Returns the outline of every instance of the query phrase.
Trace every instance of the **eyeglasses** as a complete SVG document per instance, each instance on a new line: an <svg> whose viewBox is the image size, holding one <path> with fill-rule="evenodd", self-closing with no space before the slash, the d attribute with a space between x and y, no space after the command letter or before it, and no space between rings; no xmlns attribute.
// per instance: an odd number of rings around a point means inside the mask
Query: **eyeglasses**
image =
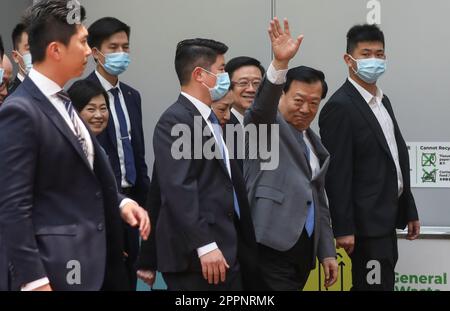
<svg viewBox="0 0 450 311"><path fill-rule="evenodd" d="M261 85L261 81L259 80L248 81L246 80L242 80L240 81L233 81L233 85L238 87L241 88L248 88L251 84L253 88L256 89Z"/></svg>

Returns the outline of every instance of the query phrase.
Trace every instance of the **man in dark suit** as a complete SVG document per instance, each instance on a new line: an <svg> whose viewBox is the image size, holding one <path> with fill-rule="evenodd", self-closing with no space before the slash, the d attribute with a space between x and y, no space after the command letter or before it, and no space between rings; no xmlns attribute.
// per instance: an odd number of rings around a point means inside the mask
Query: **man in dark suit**
<svg viewBox="0 0 450 311"><path fill-rule="evenodd" d="M220 126L216 117L210 107L213 101L222 97L228 91L229 79L224 70L224 55L228 48L222 43L206 39L193 39L180 42L177 47L175 65L182 91L177 101L164 112L156 126L154 137L155 167L161 198L155 233L157 269L162 272L169 290L239 290L243 288L251 289L261 285L255 272L256 244L243 180L236 162L230 159L222 137ZM180 127L191 133L200 133L200 137L173 136L172 131L179 133ZM187 143L180 146L180 141Z"/></svg>
<svg viewBox="0 0 450 311"><path fill-rule="evenodd" d="M347 35L347 54L343 57L349 69L349 78L333 95L321 111L319 122L322 141L331 154L331 161L326 180L326 190L329 197L333 227L338 247L343 247L352 259L353 290L394 290L394 269L398 258L396 228L408 228L408 239L412 240L418 237L420 230L417 211L410 187L410 171L408 151L395 117L390 101L377 85L377 80L385 71L385 52L384 35L376 25L358 25L350 29Z"/></svg>
<svg viewBox="0 0 450 311"><path fill-rule="evenodd" d="M6 250L4 244L2 240L2 228L0 225L0 291L4 291L8 289L8 263L6 257ZM6 83L4 83L3 79L4 73L4 69L2 65L2 61L4 56L4 50L3 41L0 35L0 106L3 102L2 94L4 93L7 94L7 87Z"/></svg>
<svg viewBox="0 0 450 311"><path fill-rule="evenodd" d="M12 56L14 61L17 65L19 69L17 74L14 80L10 83L9 88L9 94L12 94L23 81L28 74L32 66L32 59L29 47L28 40L28 34L26 31L26 25L22 23L17 24L12 33L12 37L13 49Z"/></svg>
<svg viewBox="0 0 450 311"><path fill-rule="evenodd" d="M271 290L302 290L315 263L317 257L325 270L325 287L333 285L337 278L337 269L336 254L327 201L324 189L325 177L329 162L329 154L322 145L318 136L309 127L317 113L321 100L326 96L327 88L323 72L304 66L288 69L289 61L297 54L302 38L295 39L290 36L288 21L284 21L284 31L276 18L271 22L270 35L273 49L274 59L256 94L255 101L247 111L244 119L245 129L256 126L259 139L249 137L246 146L251 150L251 145L259 141L257 156L253 158L249 152L244 162L244 173L259 252L259 262L263 278ZM258 155L268 146L278 154L278 163L269 168L264 166L268 163ZM260 138L269 126L271 132L265 147Z"/></svg>
<svg viewBox="0 0 450 311"><path fill-rule="evenodd" d="M237 160L241 171L243 170L244 148L243 129L245 112L252 104L259 86L266 71L259 61L253 58L245 56L232 58L225 66L225 71L230 75L231 85L230 91L233 95L233 106L231 110L230 119L227 124L234 125L236 129L233 134L233 158Z"/></svg>
<svg viewBox="0 0 450 311"><path fill-rule="evenodd" d="M119 81L119 77L129 66L129 45L130 27L117 19L108 17L97 20L89 28L88 43L93 50L93 54L97 65L96 69L87 79L96 82L106 90L109 96L110 107L110 116L107 129L97 137L108 155L113 168L118 186L122 193L137 201L141 206L145 206L150 183L145 158L145 149L142 119L141 98L139 92L123 82ZM126 227L124 234L127 257L127 265L132 288L136 288L136 262L139 249L139 235L137 229Z"/></svg>
<svg viewBox="0 0 450 311"><path fill-rule="evenodd" d="M71 12L66 0L44 0L36 3L27 14L30 47L34 62L34 68L12 96L7 99L0 112L0 225L8 259L12 289L34 290L125 290L129 288L124 262L121 218L133 225L139 225L144 239L148 236L149 229L147 213L134 202L119 195L114 177L106 155L79 116L62 87L70 80L83 74L91 50L87 44L87 29L81 24L85 15L84 7L79 7L79 19L70 24L67 18Z"/></svg>

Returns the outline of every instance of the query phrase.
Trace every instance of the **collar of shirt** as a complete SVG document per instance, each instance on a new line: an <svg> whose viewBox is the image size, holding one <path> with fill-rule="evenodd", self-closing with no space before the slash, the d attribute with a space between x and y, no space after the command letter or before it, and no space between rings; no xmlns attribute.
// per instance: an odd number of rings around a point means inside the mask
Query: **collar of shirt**
<svg viewBox="0 0 450 311"><path fill-rule="evenodd" d="M244 117L241 113L236 110L237 109L232 108L231 111L233 114L237 119L242 126L244 123Z"/></svg>
<svg viewBox="0 0 450 311"><path fill-rule="evenodd" d="M57 93L61 91L62 89L58 84L39 72L34 69L30 69L29 77L43 94L48 98L55 95Z"/></svg>
<svg viewBox="0 0 450 311"><path fill-rule="evenodd" d="M120 82L118 78L118 80L116 84L117 85L113 85L107 80L96 70L95 73L101 84L103 88L107 91L109 91L114 88L118 88L120 91Z"/></svg>
<svg viewBox="0 0 450 311"><path fill-rule="evenodd" d="M182 95L186 97L189 101L191 101L194 106L195 106L202 116L205 121L209 124L209 119L212 109L207 105L201 101L194 97L184 92L181 92Z"/></svg>
<svg viewBox="0 0 450 311"><path fill-rule="evenodd" d="M23 82L25 78L19 71L17 74L17 78L22 82Z"/></svg>
<svg viewBox="0 0 450 311"><path fill-rule="evenodd" d="M348 79L354 86L369 105L375 100L376 105L377 104L381 104L383 98L383 94L382 90L378 87L377 86L377 91L375 96L374 96L355 81L350 77L348 77Z"/></svg>

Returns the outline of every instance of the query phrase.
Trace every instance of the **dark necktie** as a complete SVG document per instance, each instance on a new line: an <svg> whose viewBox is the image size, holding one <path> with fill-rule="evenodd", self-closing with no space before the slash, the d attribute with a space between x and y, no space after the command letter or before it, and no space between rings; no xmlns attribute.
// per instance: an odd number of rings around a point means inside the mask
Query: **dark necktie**
<svg viewBox="0 0 450 311"><path fill-rule="evenodd" d="M131 185L135 185L136 179L136 171L134 155L129 132L124 111L123 111L119 95L119 88L112 88L110 91L114 98L114 105L116 114L119 124L120 130L120 134L124 156L125 168L126 173L125 178Z"/></svg>

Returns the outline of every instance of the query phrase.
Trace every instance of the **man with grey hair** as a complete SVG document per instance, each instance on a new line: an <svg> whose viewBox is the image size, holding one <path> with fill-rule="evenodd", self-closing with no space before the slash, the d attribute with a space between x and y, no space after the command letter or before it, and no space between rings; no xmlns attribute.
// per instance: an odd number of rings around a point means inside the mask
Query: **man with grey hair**
<svg viewBox="0 0 450 311"><path fill-rule="evenodd" d="M252 106L245 112L244 125L253 124L260 128L267 125L277 126L280 134L267 142L273 149L275 144L279 145L279 165L271 170L263 170L264 158L244 159L244 173L258 246L260 271L264 280L271 290L302 290L314 265L317 257L322 264L325 275L325 288L333 285L337 278L337 268L336 255L326 195L324 190L325 176L329 162L329 154L321 143L319 138L309 127L317 113L321 100L326 96L327 90L324 74L320 71L304 66L297 67L287 70L290 60L296 55L303 37L291 38L288 21L284 20L284 31L276 17L271 23L269 32L272 44L274 58L259 88Z"/></svg>

